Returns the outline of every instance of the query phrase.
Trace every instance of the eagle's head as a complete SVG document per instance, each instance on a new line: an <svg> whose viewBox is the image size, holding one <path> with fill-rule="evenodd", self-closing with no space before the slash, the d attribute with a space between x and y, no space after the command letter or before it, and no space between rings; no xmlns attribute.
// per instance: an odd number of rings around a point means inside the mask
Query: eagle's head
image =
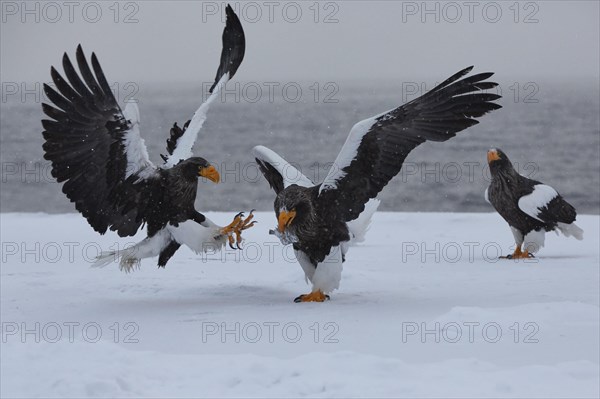
<svg viewBox="0 0 600 399"><path fill-rule="evenodd" d="M276 215L278 220L278 230L281 234L285 231L294 232L306 224L308 224L315 218L315 212L310 198L308 189L296 185L292 185L280 192L276 198L274 206Z"/></svg>
<svg viewBox="0 0 600 399"><path fill-rule="evenodd" d="M191 157L179 163L177 166L181 170L184 177L189 180L196 180L199 176L204 177L215 183L219 183L220 179L220 176L216 168L203 158L199 157Z"/></svg>
<svg viewBox="0 0 600 399"><path fill-rule="evenodd" d="M499 149L493 148L487 151L487 159L490 170L493 176L502 171L506 171L508 172L514 170L511 162L505 153Z"/></svg>

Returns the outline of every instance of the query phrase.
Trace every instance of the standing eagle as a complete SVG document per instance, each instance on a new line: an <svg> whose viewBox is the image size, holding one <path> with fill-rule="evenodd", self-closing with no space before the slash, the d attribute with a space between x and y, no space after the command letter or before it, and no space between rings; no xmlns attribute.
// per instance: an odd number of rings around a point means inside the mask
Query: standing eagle
<svg viewBox="0 0 600 399"><path fill-rule="evenodd" d="M323 182L316 185L271 150L261 146L254 148L255 159L261 171L277 195L274 204L278 225L272 233L278 236L283 244L292 244L298 261L312 284L312 292L295 298L295 302L322 301L329 298L326 294L338 288L341 278L342 264L350 242L364 234L370 217L376 208L375 197L401 169L404 160L413 149L426 141L445 141L455 136L459 132L478 123L474 118L501 107L493 102L501 96L481 91L494 88L497 84L486 80L494 73L482 73L458 80L471 71L470 67L455 74L422 96L399 107L364 120L353 126L344 145Z"/></svg>
<svg viewBox="0 0 600 399"><path fill-rule="evenodd" d="M223 46L220 63L211 95L182 129L175 124L171 130L167 145L168 156L163 156L165 164L157 167L150 161L144 141L140 135L140 120L137 105L131 102L122 111L116 100L95 54L91 54L91 69L80 45L76 50L78 74L66 53L62 60L66 81L52 66L51 75L57 90L44 84L45 93L54 106L43 104L43 111L52 120L42 120L45 158L52 163L52 176L63 184L63 191L96 232L103 234L109 229L124 237L134 235L143 224L147 224L147 237L131 248L101 254L95 265L102 266L120 258L120 270L128 271L139 265L142 258L159 256L158 265L162 268L183 243L198 252L221 247L228 241L230 245L241 240L241 232L251 226L252 213L246 220L240 213L229 226L219 227L194 208L199 176L204 177L216 183L220 180L218 171L202 157L192 157L192 147L205 120L208 108L218 95L221 89L236 72L243 59L245 50L245 37L239 19L228 5L226 25L222 36Z"/></svg>
<svg viewBox="0 0 600 399"><path fill-rule="evenodd" d="M511 162L504 152L498 149L490 149L487 154L487 158L492 178L490 185L485 192L485 198L510 226L515 239L516 247L513 254L502 258L513 259L530 258L544 245L546 232L559 230L567 237L572 236L579 240L583 240L583 230L574 223L576 216L576 209L570 204L553 188L540 182L522 176L515 170Z"/></svg>

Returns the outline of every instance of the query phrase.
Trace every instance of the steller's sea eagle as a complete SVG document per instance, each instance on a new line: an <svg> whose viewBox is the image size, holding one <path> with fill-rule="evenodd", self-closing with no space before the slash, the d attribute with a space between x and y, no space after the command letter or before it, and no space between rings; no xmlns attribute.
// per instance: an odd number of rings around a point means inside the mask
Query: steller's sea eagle
<svg viewBox="0 0 600 399"><path fill-rule="evenodd" d="M339 287L343 262L350 242L364 234L370 218L376 207L376 196L400 170L407 155L416 147L426 141L446 141L459 132L479 122L474 119L502 106L492 102L501 97L496 94L481 92L498 86L495 82L485 81L494 73L481 73L458 80L471 71L471 66L455 74L422 96L399 107L359 122L351 130L344 145L321 185L315 184L274 152L262 146L254 147L254 154L259 168L277 195L273 205L279 226L272 233L279 237L283 245L292 244L298 261L303 269L306 277L313 284L311 293L297 297L294 302L324 301L329 298L327 294Z"/></svg>
<svg viewBox="0 0 600 399"><path fill-rule="evenodd" d="M245 49L245 37L240 21L228 5L226 25L222 36L223 46L220 63L210 96L200 107L182 129L174 125L167 143L168 156L163 156L165 164L157 167L150 161L144 141L141 137L139 112L136 104L130 101L123 111L116 100L95 54L91 58L91 69L79 44L76 54L78 73L65 52L62 62L66 80L52 67L51 74L56 90L45 84L43 89L53 105L43 104L43 111L52 120L42 120L45 158L52 163L52 176L64 184L62 190L95 231L103 234L109 229L115 231L122 237L134 235L143 224L147 224L147 237L132 247L120 251L102 252L94 266L101 266L120 259L120 270L129 271L139 265L142 258L159 256L158 266L163 267L183 243L197 252L221 248L228 240L230 247L237 241L238 248L242 231L252 226L252 212L246 220L240 212L228 226L218 226L195 209L194 204L200 175L218 184L220 177L218 171L202 157L192 157L192 147L205 120L208 108L218 95L220 90L235 73L243 60Z"/></svg>
<svg viewBox="0 0 600 399"><path fill-rule="evenodd" d="M504 152L499 149L490 149L487 154L487 158L492 178L490 185L485 192L484 197L510 226L515 240L516 246L513 254L501 258L514 259L530 258L544 246L546 231L560 231L567 237L572 236L579 240L583 240L583 230L575 224L576 214L575 208L570 204L553 188L540 182L522 176L515 170L511 162Z"/></svg>

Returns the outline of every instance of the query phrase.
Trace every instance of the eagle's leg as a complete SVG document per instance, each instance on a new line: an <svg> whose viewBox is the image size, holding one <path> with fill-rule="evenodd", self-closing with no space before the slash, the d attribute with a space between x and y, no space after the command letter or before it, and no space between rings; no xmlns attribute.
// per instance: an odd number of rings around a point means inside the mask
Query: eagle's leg
<svg viewBox="0 0 600 399"><path fill-rule="evenodd" d="M308 294L301 295L295 298L294 301L295 303L306 302L323 302L330 299L329 295L324 294L322 291L318 290L312 292Z"/></svg>
<svg viewBox="0 0 600 399"><path fill-rule="evenodd" d="M241 221L241 222L234 231L235 233L237 243L236 245L238 249L241 249L239 245L241 243L242 239L241 235L242 231L246 230L250 228L255 224L258 222L252 220L254 217L253 213L255 209L251 210L249 216L245 219Z"/></svg>
<svg viewBox="0 0 600 399"><path fill-rule="evenodd" d="M235 239L233 235L231 234L230 233L227 237L230 248L234 249L236 248L232 245L235 244Z"/></svg>
<svg viewBox="0 0 600 399"><path fill-rule="evenodd" d="M163 248L159 255L158 263L158 267L160 267L164 268L169 260L181 246L181 244L174 240L171 240L167 246Z"/></svg>
<svg viewBox="0 0 600 399"><path fill-rule="evenodd" d="M518 229L512 226L510 226L512 232L514 237L515 243L515 249L512 255L502 256L498 257L501 259L525 259L533 257L528 251L526 246L524 253L521 248L524 242L524 236L522 232Z"/></svg>
<svg viewBox="0 0 600 399"><path fill-rule="evenodd" d="M342 246L331 247L329 254L320 262L311 261L309 257L301 251L296 251L296 255L304 271L306 276L312 284L312 289L310 293L305 295L301 295L293 300L297 303L302 302L323 302L331 298L325 293L330 293L339 288L343 266L342 257L343 250Z"/></svg>
<svg viewBox="0 0 600 399"><path fill-rule="evenodd" d="M508 259L525 259L534 258L534 255L527 250L524 251L520 251L518 252L520 253L507 256Z"/></svg>
<svg viewBox="0 0 600 399"><path fill-rule="evenodd" d="M524 251L521 250L521 245L519 244L518 243L512 255L502 256L499 258L504 259L525 259L534 258L533 254L529 253L527 249Z"/></svg>
<svg viewBox="0 0 600 399"><path fill-rule="evenodd" d="M233 221L229 225L224 227L221 231L221 235L228 235L229 246L233 249L236 248L232 245L235 243L238 249L241 249L240 244L242 240L241 235L243 231L252 227L256 222L251 220L255 217L253 214L254 210L251 211L248 217L244 219L244 215L243 212L238 213L235 217Z"/></svg>
<svg viewBox="0 0 600 399"><path fill-rule="evenodd" d="M206 217L198 211L194 210L192 213L190 218L195 221L195 222L204 226L204 227L208 227L206 224Z"/></svg>
<svg viewBox="0 0 600 399"><path fill-rule="evenodd" d="M231 234L234 230L240 223L243 219L244 215L242 211L235 216L233 221L228 225L222 228L221 230L221 234L223 235L227 235Z"/></svg>
<svg viewBox="0 0 600 399"><path fill-rule="evenodd" d="M519 258L522 252L521 251L521 244L519 244L517 243L514 251L512 255L502 256L500 256L500 259L508 259Z"/></svg>

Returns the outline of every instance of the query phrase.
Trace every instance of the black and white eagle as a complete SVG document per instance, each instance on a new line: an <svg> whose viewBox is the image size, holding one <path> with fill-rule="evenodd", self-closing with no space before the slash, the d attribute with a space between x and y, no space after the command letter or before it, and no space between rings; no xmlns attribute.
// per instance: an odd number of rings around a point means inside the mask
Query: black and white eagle
<svg viewBox="0 0 600 399"><path fill-rule="evenodd" d="M192 148L206 117L208 109L223 87L233 76L243 60L245 49L245 37L240 21L228 5L226 25L222 36L223 46L220 63L211 94L182 129L176 123L170 131L164 165L156 166L150 161L144 141L140 134L140 118L136 103L130 101L123 111L117 102L95 54L91 58L91 69L80 44L76 50L77 72L66 53L62 60L66 81L52 66L51 74L56 90L44 84L45 93L53 105L43 104L43 112L52 119L42 120L45 158L52 163L52 176L64 185L62 190L95 231L103 234L109 229L124 237L134 235L142 225L147 224L147 237L132 247L124 250L102 253L95 264L100 267L120 258L120 269L127 271L140 264L142 258L159 256L158 265L162 268L183 243L197 252L221 248L228 240L230 245L241 240L241 232L251 226L252 213L246 220L240 213L229 226L218 226L195 209L194 204L200 175L218 184L220 179L218 170L203 158L192 156Z"/></svg>
<svg viewBox="0 0 600 399"><path fill-rule="evenodd" d="M574 223L576 219L576 210L553 188L540 182L522 176L515 170L511 162L504 152L499 149L490 149L487 154L487 158L492 178L490 185L486 190L484 195L487 200L509 225L514 236L516 246L513 254L502 258L515 259L532 257L544 245L546 232L559 230L567 237L572 236L579 240L583 240L583 230Z"/></svg>
<svg viewBox="0 0 600 399"><path fill-rule="evenodd" d="M455 136L459 132L479 122L474 119L502 106L491 101L499 99L500 95L483 92L497 86L495 82L485 81L494 73L482 73L462 78L471 71L471 66L455 74L422 96L403 105L357 123L351 130L344 145L321 185L315 184L274 152L262 146L254 147L256 161L261 171L277 195L274 204L278 225L272 233L278 236L284 245L292 244L298 261L312 284L311 293L297 297L296 302L316 301L321 302L328 298L328 294L339 287L343 262L349 245L354 241L363 237L371 217L378 205L376 196L400 170L408 154L416 147L426 141L445 141Z"/></svg>

